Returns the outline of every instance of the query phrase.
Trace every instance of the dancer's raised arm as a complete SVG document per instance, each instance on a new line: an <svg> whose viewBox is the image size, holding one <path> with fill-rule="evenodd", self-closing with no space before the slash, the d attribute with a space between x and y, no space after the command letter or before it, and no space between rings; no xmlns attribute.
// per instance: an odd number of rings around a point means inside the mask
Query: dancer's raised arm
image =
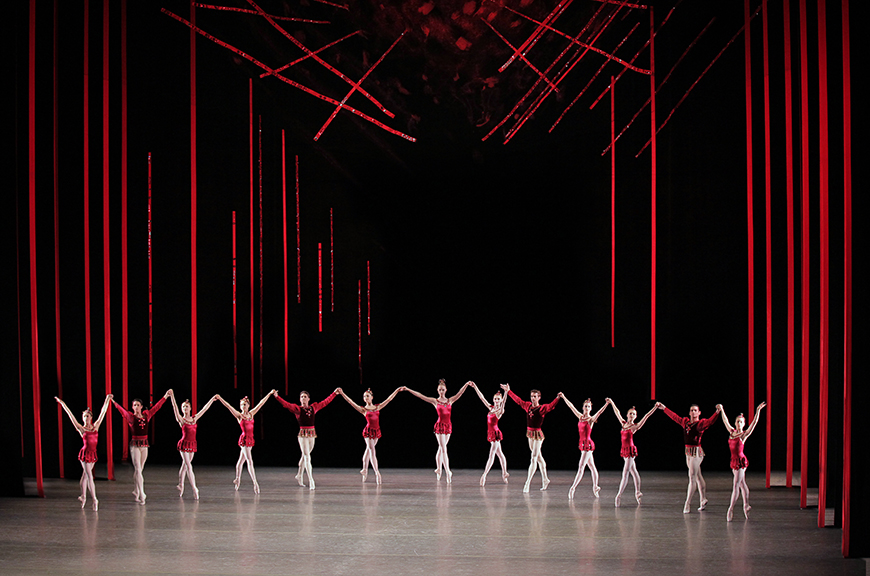
<svg viewBox="0 0 870 576"><path fill-rule="evenodd" d="M410 392L413 395L424 401L433 405L433 406L437 404L436 398L426 396L410 388L404 387L406 391Z"/></svg>
<svg viewBox="0 0 870 576"><path fill-rule="evenodd" d="M54 396L55 400L59 403L80 435L84 434L84 429L82 425L78 422L69 408L61 398Z"/></svg>
<svg viewBox="0 0 870 576"><path fill-rule="evenodd" d="M448 399L448 401L451 405L453 403L460 398L465 391L466 389L469 385L473 385L473 382L469 381L468 380L461 388L458 393Z"/></svg>
<svg viewBox="0 0 870 576"><path fill-rule="evenodd" d="M487 408L491 408L492 404L488 401L480 390L476 385L472 384L473 387L478 396L483 403Z"/></svg>
<svg viewBox="0 0 870 576"><path fill-rule="evenodd" d="M251 416L254 416L259 410L273 394L273 393L277 391L273 389L265 395L255 407L250 410Z"/></svg>
<svg viewBox="0 0 870 576"><path fill-rule="evenodd" d="M181 411L178 405L174 396L174 391L170 396L170 400L172 404L173 408L173 413L178 424L183 426L182 415Z"/></svg>
<svg viewBox="0 0 870 576"><path fill-rule="evenodd" d="M729 434L733 433L734 429L729 420L724 410L724 407L720 404L716 405L717 410L721 413L722 417L722 422Z"/></svg>
<svg viewBox="0 0 870 576"><path fill-rule="evenodd" d="M218 401L222 403L238 421L241 419L241 413L237 410L224 399L220 395L216 395Z"/></svg>
<svg viewBox="0 0 870 576"><path fill-rule="evenodd" d="M193 418L195 423L199 420L199 419L210 407L217 398L217 395L215 395L209 399L207 403L195 414Z"/></svg>
<svg viewBox="0 0 870 576"><path fill-rule="evenodd" d="M97 419L94 423L94 429L98 431L108 411L109 406L113 398L113 394L108 394L105 399L99 415Z"/></svg>
<svg viewBox="0 0 870 576"><path fill-rule="evenodd" d="M383 409L388 403L392 401L399 392L404 391L409 391L411 390L404 386L400 386L395 390L382 402L376 405L378 410Z"/></svg>
<svg viewBox="0 0 870 576"><path fill-rule="evenodd" d="M350 398L342 389L339 389L339 393L346 402L358 412L365 415L365 411L362 407L357 404L352 400Z"/></svg>
<svg viewBox="0 0 870 576"><path fill-rule="evenodd" d="M561 392L557 393L557 397L563 399L566 404L569 408L575 415L576 417L581 418L582 414L566 396Z"/></svg>

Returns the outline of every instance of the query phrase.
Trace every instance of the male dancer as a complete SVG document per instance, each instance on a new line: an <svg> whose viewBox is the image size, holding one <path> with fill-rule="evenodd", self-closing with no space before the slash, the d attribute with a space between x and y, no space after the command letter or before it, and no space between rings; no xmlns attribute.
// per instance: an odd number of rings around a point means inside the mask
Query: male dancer
<svg viewBox="0 0 870 576"><path fill-rule="evenodd" d="M706 484L701 472L701 464L704 457L704 453L701 447L701 439L704 432L716 419L722 407L718 405L716 411L710 418L700 420L700 410L698 404L690 405L689 417L681 417L659 402L658 407L664 411L666 415L683 428L686 459L689 481L686 501L683 510L684 515L690 513L691 500L697 487L700 498L699 511L703 511L707 506L706 491Z"/></svg>
<svg viewBox="0 0 870 576"><path fill-rule="evenodd" d="M530 393L530 402L523 401L511 390L508 384L500 385L516 403L526 411L527 417L527 436L531 453L531 460L526 482L523 489L525 493L529 492L530 484L536 470L540 466L542 477L542 490L546 490L550 482L547 474L546 463L541 452L544 435L541 428L544 417L559 402L560 396L558 396L549 404L540 404L541 392L533 388Z"/></svg>

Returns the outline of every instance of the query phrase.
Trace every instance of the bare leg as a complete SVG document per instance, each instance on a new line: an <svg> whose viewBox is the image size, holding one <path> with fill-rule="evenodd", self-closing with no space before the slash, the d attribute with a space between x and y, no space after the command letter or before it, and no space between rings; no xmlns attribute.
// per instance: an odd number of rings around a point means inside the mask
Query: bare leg
<svg viewBox="0 0 870 576"><path fill-rule="evenodd" d="M183 496L184 487L184 483L186 479L187 471L187 464L184 457L185 452L179 451L182 459L182 463L179 470L179 480L177 486L179 493L179 497Z"/></svg>
<svg viewBox="0 0 870 576"><path fill-rule="evenodd" d="M701 464L704 458L700 456L692 456L686 455L686 461L688 470L689 482L687 493L687 497L683 512L690 513L691 500L697 488L701 497L699 511L705 509L707 502L705 495L706 485L701 474Z"/></svg>
<svg viewBox="0 0 870 576"><path fill-rule="evenodd" d="M297 473L295 477L297 481L300 486L304 486L303 476L304 468L304 461L305 459L304 454L300 457L298 464L298 469ZM302 443L302 438L298 438L301 449Z"/></svg>
<svg viewBox="0 0 870 576"><path fill-rule="evenodd" d="M486 477L492 466L494 462L499 443L498 441L490 442L491 446L488 457L484 472L480 480L480 486L485 486Z"/></svg>
<svg viewBox="0 0 870 576"><path fill-rule="evenodd" d="M726 516L728 522L732 521L733 517L733 508L736 502L741 491L740 482L738 474L739 470L735 469L732 469L733 477L732 491L730 499L730 504Z"/></svg>
<svg viewBox="0 0 870 576"><path fill-rule="evenodd" d="M146 497L144 490L144 480L143 473L144 465L147 459L148 451L148 447L136 447L130 446L130 459L134 467L134 475L133 473L134 486L133 495L137 502L144 505Z"/></svg>
<svg viewBox="0 0 870 576"><path fill-rule="evenodd" d="M582 480L585 470L587 463L587 455L590 454L588 451L581 451L581 455L578 466L578 470L572 485L569 491L568 495L569 499L573 499L574 493L576 488Z"/></svg>
<svg viewBox="0 0 870 576"><path fill-rule="evenodd" d="M235 477L233 482L235 490L238 491L240 483L240 479L243 466L246 460L245 455L244 447L240 447L240 454L236 464Z"/></svg>
<svg viewBox="0 0 870 576"><path fill-rule="evenodd" d="M248 446L244 446L242 449L242 453L243 457L247 464L247 470L251 479L253 483L254 491L258 495L260 492L259 486L256 477L252 456L252 447Z"/></svg>
<svg viewBox="0 0 870 576"><path fill-rule="evenodd" d="M531 453L531 459L526 482L523 491L528 493L532 478L538 467L542 468L541 469L543 483L542 490L546 489L549 483L549 479L546 472L546 465L541 452L543 440L528 439Z"/></svg>
<svg viewBox="0 0 870 576"><path fill-rule="evenodd" d="M185 470L186 476L193 490L195 499L199 500L199 491L196 482L194 472L192 467L192 463L195 453L191 452L182 452L181 453L183 463L182 466Z"/></svg>
<svg viewBox="0 0 870 576"><path fill-rule="evenodd" d="M502 470L502 475L504 483L508 483L508 479L509 475L507 468L506 458L502 450L501 446L500 441L495 441L496 450L496 454L499 459Z"/></svg>
<svg viewBox="0 0 870 576"><path fill-rule="evenodd" d="M629 471L634 481L636 499L638 504L641 504L642 497L643 495L640 489L641 487L641 479L636 467L635 458L631 456L630 461L630 467Z"/></svg>
<svg viewBox="0 0 870 576"><path fill-rule="evenodd" d="M300 485L304 485L302 482L302 475L304 471L308 476L310 489L315 490L315 483L312 474L312 470L311 453L314 447L315 438L298 438L301 450L302 450L302 470L298 477Z"/></svg>
<svg viewBox="0 0 870 576"><path fill-rule="evenodd" d="M370 462L375 473L377 485L381 485L381 476L379 472L377 459L375 447L379 439L373 438L366 438L367 451L369 454Z"/></svg>
<svg viewBox="0 0 870 576"><path fill-rule="evenodd" d="M87 496L88 485L87 484L87 473L86 462L80 461L83 471L80 482L81 495L77 498L81 503L81 507L84 508L86 502Z"/></svg>
<svg viewBox="0 0 870 576"><path fill-rule="evenodd" d="M620 507L620 502L621 496L627 484L630 473L630 469L631 463L632 458L628 457L624 457L624 466L618 492L615 498L615 507Z"/></svg>
<svg viewBox="0 0 870 576"><path fill-rule="evenodd" d="M743 498L743 506L744 514L747 519L749 518L749 512L751 508L748 501L749 495L749 491L748 486L745 479L745 468L739 470L739 479L738 486L742 492Z"/></svg>
<svg viewBox="0 0 870 576"><path fill-rule="evenodd" d="M438 454L440 454L440 466L443 466L443 470L447 475L447 482L452 483L452 472L449 466L449 459L447 449L447 444L450 438L450 434L435 434L439 446L438 450ZM440 478L440 471L439 476Z"/></svg>
<svg viewBox="0 0 870 576"><path fill-rule="evenodd" d="M372 449L369 442L370 439L364 437L364 441L366 445L362 460L362 464L363 466L360 472L362 476L362 481L365 482L367 478L367 474L369 465L371 461Z"/></svg>

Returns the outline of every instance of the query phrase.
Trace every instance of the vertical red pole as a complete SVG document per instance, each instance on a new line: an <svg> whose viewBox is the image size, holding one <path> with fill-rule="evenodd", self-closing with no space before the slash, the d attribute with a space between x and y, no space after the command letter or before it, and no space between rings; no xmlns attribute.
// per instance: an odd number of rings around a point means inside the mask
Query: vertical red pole
<svg viewBox="0 0 870 576"><path fill-rule="evenodd" d="M57 6L58 0L54 0L53 5L52 78L53 124L52 144L53 162L53 190L54 224L55 276L55 322L57 397L63 398L62 376L61 369L61 343L59 261L60 260L59 239L58 155L58 110L57 41L57 23L58 19ZM59 473L60 478L65 478L63 438L63 411L59 403L57 407L58 425L58 439Z"/></svg>
<svg viewBox="0 0 870 576"><path fill-rule="evenodd" d="M753 181L752 142L752 116L751 57L750 28L751 20L750 0L744 0L745 79L746 137L747 187L747 239L748 273L748 409L748 419L751 420L754 416L754 279Z"/></svg>
<svg viewBox="0 0 870 576"><path fill-rule="evenodd" d="M83 86L84 91L83 98L83 196L84 211L83 220L84 252L85 313L86 384L87 406L93 406L92 395L92 358L91 343L90 256L90 219L89 194L90 190L89 167L90 160L89 149L89 0L84 0L84 29Z"/></svg>
<svg viewBox="0 0 870 576"><path fill-rule="evenodd" d="M358 280L358 364L360 379L360 384L362 384L362 325L361 302L361 280Z"/></svg>
<svg viewBox="0 0 870 576"><path fill-rule="evenodd" d="M299 158L297 154L295 157L295 170L296 192L296 244L297 266L297 303L301 303L301 242L300 219L300 203L299 180Z"/></svg>
<svg viewBox="0 0 870 576"><path fill-rule="evenodd" d="M843 543L842 550L845 557L850 557L850 513L852 425L851 415L852 407L852 380L851 376L852 358L852 200L851 177L851 81L850 58L849 17L849 0L842 0L843 93L844 205L844 415L843 458L844 463L843 476Z"/></svg>
<svg viewBox="0 0 870 576"><path fill-rule="evenodd" d="M255 381L254 328L254 169L253 164L254 160L253 141L253 110L252 79L249 79L249 149L250 195L249 230L250 247L249 262L250 296L250 336L251 398L255 397L254 390Z"/></svg>
<svg viewBox="0 0 870 576"><path fill-rule="evenodd" d="M650 92L651 130L651 398L656 399L656 281L657 273L656 269L657 263L656 249L657 229L657 199L656 182L657 178L656 163L656 144L655 69L654 46L655 27L654 22L654 8L650 7Z"/></svg>
<svg viewBox="0 0 870 576"><path fill-rule="evenodd" d="M801 482L800 508L807 508L809 428L809 302L810 295L809 263L809 237L810 233L809 210L809 129L808 106L808 72L806 0L799 0L800 20L801 96L801 149L802 153L801 196L801 257L802 261L801 272L801 328L802 342L801 375L802 379Z"/></svg>
<svg viewBox="0 0 870 576"><path fill-rule="evenodd" d="M786 487L792 488L794 464L794 347L794 198L793 131L791 50L790 31L790 2L783 2L784 40L785 107L786 157L787 228L787 304L788 308L787 317L787 417Z"/></svg>
<svg viewBox="0 0 870 576"><path fill-rule="evenodd" d="M110 295L111 291L110 276L110 217L109 206L110 192L109 169L109 19L109 2L105 1L103 5L103 47L102 88L102 117L103 177L103 255L104 301L105 373L105 390L107 395L111 393L112 381L111 376L111 316ZM107 413L106 417L107 459L108 479L114 481L114 472L112 422L112 413Z"/></svg>
<svg viewBox="0 0 870 576"><path fill-rule="evenodd" d="M122 95L121 104L122 111L121 150L121 203L122 209L121 222L122 234L121 241L122 263L122 397L127 407L126 400L129 384L129 367L128 280L128 230L127 226L128 214L128 161L127 118L128 112L127 103L127 28L126 24L127 8L127 0L121 0L121 91ZM128 440L128 426L122 426L123 435L122 452L126 456Z"/></svg>
<svg viewBox="0 0 870 576"><path fill-rule="evenodd" d="M29 54L28 71L28 176L29 198L29 240L30 290L31 343L33 388L32 393L33 404L35 452L37 491L39 497L44 497L44 493L42 469L40 395L39 351L38 340L36 273L36 159L35 137L36 115L36 96L35 92L36 76L36 0L31 0L29 8L29 25L28 50Z"/></svg>
<svg viewBox="0 0 870 576"><path fill-rule="evenodd" d="M288 254L287 237L287 205L286 182L286 161L285 132L282 128L281 134L282 144L282 189L283 207L282 211L283 233L284 278L284 361L285 383L285 395L289 394L289 332L288 328L289 322L289 302L288 298L289 286Z"/></svg>
<svg viewBox="0 0 870 576"><path fill-rule="evenodd" d="M367 334L371 336L371 282L370 265L370 261L367 261Z"/></svg>
<svg viewBox="0 0 870 576"><path fill-rule="evenodd" d="M762 4L764 91L765 159L765 236L766 258L766 400L767 404L766 417L766 460L765 465L766 487L770 489L771 465L772 400L772 251L771 228L771 149L770 126L770 102L767 0L763 0Z"/></svg>
<svg viewBox="0 0 870 576"><path fill-rule="evenodd" d="M333 209L331 206L330 211L330 300L331 298L330 307L330 311L334 313L334 239L333 214Z"/></svg>
<svg viewBox="0 0 870 576"><path fill-rule="evenodd" d="M818 527L824 527L827 489L828 405L829 319L829 231L828 198L828 116L826 22L826 0L818 0L819 86L819 132L820 164L819 168L820 220L819 228L820 240L820 348L819 457L819 486Z"/></svg>
<svg viewBox="0 0 870 576"><path fill-rule="evenodd" d="M232 216L232 297L233 311L232 315L233 333L233 353L234 389L238 389L238 369L237 328L237 256L236 251L237 247L236 234L236 211L233 211Z"/></svg>
<svg viewBox="0 0 870 576"><path fill-rule="evenodd" d="M148 196L147 213L148 219L147 223L148 231L148 294L149 326L149 400L153 399L154 387L153 344L153 266L152 262L153 250L152 225L152 155L149 151L148 156ZM125 460L128 456L127 441L124 446ZM125 389L125 393L123 401L125 406L129 405ZM128 427L124 425L125 439Z"/></svg>
<svg viewBox="0 0 870 576"><path fill-rule="evenodd" d="M190 36L190 168L190 225L191 243L190 247L191 275L191 406L197 406L198 360L198 344L197 321L198 312L197 297L197 152L196 148L197 140L196 78L196 54L195 41L197 35L191 27ZM191 2L190 7L190 21L195 26L195 3Z"/></svg>
<svg viewBox="0 0 870 576"><path fill-rule="evenodd" d="M318 242L318 328L319 332L322 332L323 324L322 320L323 318L322 285L322 244Z"/></svg>
<svg viewBox="0 0 870 576"><path fill-rule="evenodd" d="M263 294L264 296L263 281L264 264L263 255L263 189L262 182L263 178L262 153L262 117L258 114L258 193L259 203L258 208L259 230L259 338L258 346L259 350L259 378L260 394L262 397L263 391L263 367L264 339L263 336L264 326ZM262 428L262 418L260 422Z"/></svg>
<svg viewBox="0 0 870 576"><path fill-rule="evenodd" d="M610 90L611 96L611 347L615 347L615 104L614 77L611 76Z"/></svg>

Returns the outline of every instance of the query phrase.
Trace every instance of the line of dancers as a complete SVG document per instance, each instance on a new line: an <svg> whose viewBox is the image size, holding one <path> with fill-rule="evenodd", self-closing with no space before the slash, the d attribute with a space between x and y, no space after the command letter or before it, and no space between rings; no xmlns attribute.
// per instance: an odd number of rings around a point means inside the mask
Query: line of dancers
<svg viewBox="0 0 870 576"><path fill-rule="evenodd" d="M593 495L599 497L599 476L593 457L595 445L591 438L592 428L609 405L621 425L621 456L625 461L614 505L619 508L629 477L633 480L637 505L642 503L641 480L635 462L638 453L633 437L657 410L661 410L683 429L685 452L689 481L683 513L690 513L695 492L699 495L699 512L707 507L706 484L700 469L704 456L700 438L720 414L728 432L733 484L727 520L732 522L734 506L742 495L744 516L749 517L749 490L744 476L748 462L743 451L745 442L755 429L765 402L760 403L748 428L743 414L738 415L732 427L720 403L711 417L702 419L699 405L691 405L688 417L681 417L659 402L638 421L636 408L630 408L624 417L611 398L606 398L603 406L593 414L591 400L586 398L580 411L561 391L549 404L541 404L540 390L531 389L528 402L516 395L507 384L501 384L490 402L472 380L466 382L454 396L447 396L446 382L441 378L436 387L437 396L431 397L404 386L397 387L382 403L374 404L371 388L363 392L363 405L356 403L339 387L322 401L312 403L308 391L300 391L299 404L288 402L273 389L252 408L248 397L241 398L238 411L219 395L214 395L195 415L189 399L179 406L171 388L148 410L140 399L134 399L129 411L115 401L111 394L107 396L96 422L90 409L84 410L80 424L65 403L55 396L84 441L78 456L83 469L80 500L83 509L90 492L93 510L98 509L92 469L97 459L98 432L111 402L131 428L130 459L133 466L133 497L141 505L146 504L143 470L148 454L147 424L168 398L172 402L174 415L182 434L177 446L182 459L178 485L179 496L183 496L186 481L190 484L195 499L200 498L192 463L197 448L196 433L198 419L218 400L240 424L239 457L235 468L234 489L239 490L242 469L246 467L256 494L260 492L252 457L254 416L272 396L295 416L299 425L298 441L301 453L296 478L299 485L315 489L311 455L316 440L315 415L339 395L367 420L362 433L365 444L360 473L365 483L371 466L377 485L382 482L375 447L381 435L380 412L401 392L406 392L434 406L437 416L434 431L438 447L435 456L435 473L438 480L444 475L448 484L452 479L447 447L452 432L451 413L453 405L471 386L487 409L487 439L490 444L489 456L479 483L483 486L497 457L501 466L503 483L508 483L507 461L501 446L503 435L497 424L505 411L505 398L502 390L526 413L528 441L531 457L523 492L529 492L534 475L540 470L543 491L551 484L541 449L545 438L542 428L544 418L562 399L578 419L580 459L577 472L567 496L571 500L587 469L591 475Z"/></svg>

